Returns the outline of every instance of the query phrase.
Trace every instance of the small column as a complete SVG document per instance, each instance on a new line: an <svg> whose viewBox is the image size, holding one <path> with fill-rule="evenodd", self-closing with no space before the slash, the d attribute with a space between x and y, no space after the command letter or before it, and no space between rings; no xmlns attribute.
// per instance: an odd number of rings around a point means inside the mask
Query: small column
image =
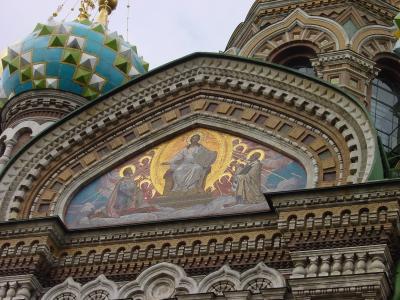
<svg viewBox="0 0 400 300"><path fill-rule="evenodd" d="M0 158L0 171L2 170L9 161L10 160L12 151L17 141L13 139L9 139L11 140L7 140L3 143L5 143L5 150L3 154Z"/></svg>
<svg viewBox="0 0 400 300"><path fill-rule="evenodd" d="M332 255L333 261L331 269L331 275L341 275L342 267L342 254Z"/></svg>
<svg viewBox="0 0 400 300"><path fill-rule="evenodd" d="M309 257L310 263L307 270L307 277L317 277L318 273L318 257Z"/></svg>
<svg viewBox="0 0 400 300"><path fill-rule="evenodd" d="M292 278L304 278L306 274L305 264L303 260L296 260L295 262L294 260L295 267L292 272L292 275L289 277Z"/></svg>
<svg viewBox="0 0 400 300"><path fill-rule="evenodd" d="M367 259L367 255L364 251L364 253L356 253L357 259L355 267L355 274L361 274L366 273L366 269L367 265L366 264Z"/></svg>
<svg viewBox="0 0 400 300"><path fill-rule="evenodd" d="M19 299L23 299L30 300L31 298L31 285L28 283L22 283L20 287L18 289L16 294L16 298Z"/></svg>
<svg viewBox="0 0 400 300"><path fill-rule="evenodd" d="M6 294L6 298L9 298L10 299L16 295L16 291L18 284L16 281L12 281L14 282L9 282L9 287Z"/></svg>
<svg viewBox="0 0 400 300"><path fill-rule="evenodd" d="M354 270L354 254L344 254L345 261L343 267L343 275L346 275L353 274Z"/></svg>
<svg viewBox="0 0 400 300"><path fill-rule="evenodd" d="M321 264L320 269L319 276L329 276L330 266L330 261L331 257L328 255L323 255L325 256L321 256Z"/></svg>

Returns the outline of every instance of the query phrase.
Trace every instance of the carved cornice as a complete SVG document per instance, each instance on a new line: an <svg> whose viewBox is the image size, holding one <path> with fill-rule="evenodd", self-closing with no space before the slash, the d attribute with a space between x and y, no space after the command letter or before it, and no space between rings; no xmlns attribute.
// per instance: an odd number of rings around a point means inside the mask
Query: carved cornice
<svg viewBox="0 0 400 300"><path fill-rule="evenodd" d="M313 208L326 207L340 203L343 205L352 205L375 201L376 202L383 202L389 200L396 200L400 199L400 189L398 188L399 180L372 181L367 183L341 186L307 190L283 192L268 194L267 197L273 202L274 206L278 211L291 210L296 210L303 207Z"/></svg>

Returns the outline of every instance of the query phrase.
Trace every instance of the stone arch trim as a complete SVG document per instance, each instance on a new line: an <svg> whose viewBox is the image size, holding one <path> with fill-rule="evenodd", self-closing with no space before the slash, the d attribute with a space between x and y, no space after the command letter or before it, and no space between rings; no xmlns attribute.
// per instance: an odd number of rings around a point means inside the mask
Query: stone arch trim
<svg viewBox="0 0 400 300"><path fill-rule="evenodd" d="M261 128L265 132L278 132L284 124L294 124L302 130L295 132L291 131L282 136L284 140L293 141L304 151L312 148L317 149L322 145L343 159L336 161L335 166L342 177L337 183L366 181L372 168L377 147L375 133L365 110L354 100L333 87L291 71L274 66L239 58L213 54L197 54L185 58L173 65L146 75L134 82L132 87L128 86L90 104L47 130L29 143L25 150L11 161L2 176L7 185L0 185L0 194L2 201L2 219L39 216L33 213L42 200L48 204L55 200L58 190L48 184L58 181L61 187L77 179L72 168L79 166L87 171L98 161L104 160L99 147L107 147L110 155L133 143L137 137L148 139L148 135L165 125L176 126L185 114L183 110L188 107L192 115L217 116L215 119L233 120L237 123L254 128ZM321 138L322 144L307 145L301 144L302 134L306 131ZM241 109L240 116L235 120L234 113L235 109ZM212 101L216 106L214 111L209 111L208 106ZM257 121L262 113L264 119Z"/></svg>
<svg viewBox="0 0 400 300"><path fill-rule="evenodd" d="M189 294L197 292L197 282L192 278L188 277L182 268L174 264L162 262L147 269L137 277L135 281L125 284L121 289L118 296L122 298L127 298L135 294L142 294L151 300L151 293L153 293L157 287L157 283L164 284L171 283L171 293L176 291ZM162 280L169 279L169 282Z"/></svg>
<svg viewBox="0 0 400 300"><path fill-rule="evenodd" d="M208 275L199 282L198 291L201 293L205 293L210 292L210 288L215 284L219 282L229 282L238 291L247 289L249 283L256 279L260 280L264 279L269 281L271 285L267 288L282 288L286 287L286 283L285 279L282 274L278 271L274 269L268 267L263 263L261 262L254 267L242 273L236 271L231 269L228 265L224 265L223 267L216 271Z"/></svg>
<svg viewBox="0 0 400 300"><path fill-rule="evenodd" d="M362 54L366 56L370 59L374 59L379 53L383 53L392 52L396 39L393 34L395 27L387 27L379 25L370 25L372 26L367 26L359 30L353 37L351 41L351 49L356 52Z"/></svg>
<svg viewBox="0 0 400 300"><path fill-rule="evenodd" d="M45 293L45 294L42 299L43 300L54 300L58 297L64 293L69 293L76 297L76 299L80 299L82 285L74 281L72 277L69 277L62 283L56 286L55 286Z"/></svg>
<svg viewBox="0 0 400 300"><path fill-rule="evenodd" d="M213 285L218 283L221 282L228 282L232 284L234 286L235 290L239 290L241 285L240 278L240 273L231 269L228 265L224 265L224 266L215 272L212 273L206 276L199 284L199 292L204 293L210 292L210 290L213 286Z"/></svg>
<svg viewBox="0 0 400 300"><path fill-rule="evenodd" d="M241 274L241 289L244 290L248 289L250 283L255 280L263 279L268 280L271 284L270 288L282 288L286 286L286 281L282 274L278 271L267 266L262 262L253 268L248 270Z"/></svg>
<svg viewBox="0 0 400 300"><path fill-rule="evenodd" d="M338 50L345 49L349 41L348 35L338 23L327 18L311 16L299 8L297 8L283 20L276 23L266 28L258 33L247 42L240 51L240 55L247 56L253 56L256 54L257 48L261 46L263 41L268 40L281 34L282 36L281 43L288 42L289 38L287 33L285 37L285 32L290 32L295 26L299 26L304 30L309 29L313 29L321 33L325 33L334 43L334 50ZM324 47L324 44L320 45L316 41L316 45ZM300 36L295 38L295 40L303 38Z"/></svg>
<svg viewBox="0 0 400 300"><path fill-rule="evenodd" d="M118 287L116 283L112 281L107 279L104 275L101 275L98 277L93 281L86 283L83 287L82 285L81 294L81 299L85 299L83 300L89 299L91 299L87 297L92 294L94 292L103 291L109 296L108 300L110 300L114 299L118 297Z"/></svg>
<svg viewBox="0 0 400 300"><path fill-rule="evenodd" d="M46 128L53 124L55 122L48 122L41 124L38 123L34 121L23 121L14 127L5 129L0 135L0 139L4 139L4 141L8 141L17 138L18 133L22 130L26 129L30 129L32 132L32 137L36 136Z"/></svg>

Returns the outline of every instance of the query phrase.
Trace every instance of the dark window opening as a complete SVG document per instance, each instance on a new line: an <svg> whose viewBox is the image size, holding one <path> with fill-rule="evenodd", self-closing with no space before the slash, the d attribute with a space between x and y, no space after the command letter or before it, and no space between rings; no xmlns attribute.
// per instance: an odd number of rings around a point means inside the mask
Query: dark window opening
<svg viewBox="0 0 400 300"><path fill-rule="evenodd" d="M311 47L300 45L292 45L287 48L283 50L278 53L272 58L272 62L277 63L296 70L306 75L311 76L317 76L311 62L311 59L317 57L316 52Z"/></svg>
<svg viewBox="0 0 400 300"><path fill-rule="evenodd" d="M382 71L377 78L372 81L371 90L371 115L379 136L386 151L389 152L398 145L400 141L399 122L400 115L399 90L389 73L389 72Z"/></svg>

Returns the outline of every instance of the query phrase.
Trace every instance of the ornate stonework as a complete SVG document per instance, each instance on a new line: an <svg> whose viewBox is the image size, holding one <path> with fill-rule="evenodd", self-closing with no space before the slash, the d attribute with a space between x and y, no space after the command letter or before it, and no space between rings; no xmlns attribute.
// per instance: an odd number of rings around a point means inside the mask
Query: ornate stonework
<svg viewBox="0 0 400 300"><path fill-rule="evenodd" d="M371 83L388 60L397 65L399 59L390 53L394 43L392 19L396 13L395 2L375 0L265 1L255 1L246 19L235 31L224 54L195 53L152 71L89 103L85 99L58 91L42 90L31 91L10 99L2 111L3 124L0 141L0 299L84 300L88 299L177 300L319 300L323 299L386 300L393 294L399 247L399 179L383 180L388 175L387 162L369 113L371 102ZM311 63L304 70L286 63L301 56Z"/></svg>

